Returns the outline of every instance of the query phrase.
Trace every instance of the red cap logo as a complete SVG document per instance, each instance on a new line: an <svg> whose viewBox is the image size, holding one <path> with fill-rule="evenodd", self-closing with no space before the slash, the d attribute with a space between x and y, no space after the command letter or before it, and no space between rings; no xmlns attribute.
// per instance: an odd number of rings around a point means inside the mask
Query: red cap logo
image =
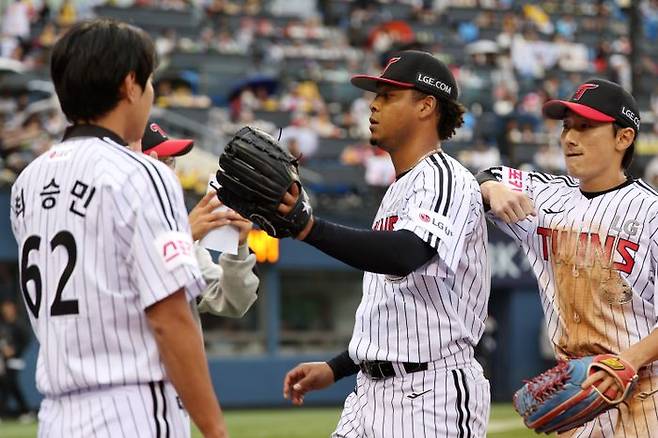
<svg viewBox="0 0 658 438"><path fill-rule="evenodd" d="M583 94L589 90L595 89L599 87L599 85L595 84L586 83L579 86L579 87L574 94L572 98L572 100L579 100L583 95Z"/></svg>
<svg viewBox="0 0 658 438"><path fill-rule="evenodd" d="M400 57L392 57L388 62L381 74L381 76L383 76L389 67L393 64L397 62L402 58Z"/></svg>
<svg viewBox="0 0 658 438"><path fill-rule="evenodd" d="M159 125L155 123L151 123L149 127L151 130L152 131L160 134L163 138L167 139L168 137L167 135L164 131Z"/></svg>

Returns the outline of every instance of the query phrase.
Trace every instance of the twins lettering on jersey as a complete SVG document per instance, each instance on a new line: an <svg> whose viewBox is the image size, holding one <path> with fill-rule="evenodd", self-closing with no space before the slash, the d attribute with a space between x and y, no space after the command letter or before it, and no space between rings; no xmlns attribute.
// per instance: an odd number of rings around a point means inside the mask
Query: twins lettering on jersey
<svg viewBox="0 0 658 438"><path fill-rule="evenodd" d="M396 214L392 216L390 216L381 219L376 222L373 227L373 230L378 231L393 231L395 225L399 218Z"/></svg>
<svg viewBox="0 0 658 438"><path fill-rule="evenodd" d="M639 230L639 223L633 220L628 220L622 224L619 217L615 217L611 231L617 231L617 235L607 234L604 244L599 233L579 232L571 230L562 230L543 227L537 227L537 233L540 237L542 256L545 261L549 261L549 255L558 263L575 260L580 267L593 266L595 262L604 267L609 266L618 271L630 274L635 264L634 256L639 249L639 244L619 236L623 233L633 237ZM615 261L618 255L622 261Z"/></svg>

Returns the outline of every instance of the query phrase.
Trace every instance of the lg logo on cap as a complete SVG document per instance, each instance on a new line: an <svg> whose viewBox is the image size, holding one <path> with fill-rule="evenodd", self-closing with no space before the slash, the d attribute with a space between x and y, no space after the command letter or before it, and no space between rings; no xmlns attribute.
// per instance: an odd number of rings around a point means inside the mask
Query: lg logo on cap
<svg viewBox="0 0 658 438"><path fill-rule="evenodd" d="M418 72L417 81L427 84L436 88L446 93L451 94L452 90L451 86L437 79L430 76L419 73Z"/></svg>
<svg viewBox="0 0 658 438"><path fill-rule="evenodd" d="M631 120L634 125L639 129L640 127L640 118L631 110L623 106L621 110L622 114L624 115Z"/></svg>

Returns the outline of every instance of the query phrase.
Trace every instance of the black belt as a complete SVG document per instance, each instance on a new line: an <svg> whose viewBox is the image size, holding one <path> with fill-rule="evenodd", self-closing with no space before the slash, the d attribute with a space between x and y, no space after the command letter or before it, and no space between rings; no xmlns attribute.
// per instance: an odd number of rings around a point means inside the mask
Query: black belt
<svg viewBox="0 0 658 438"><path fill-rule="evenodd" d="M362 361L359 365L360 370L369 377L374 380L379 380L396 376L396 372L393 363L389 361ZM404 369L407 373L411 373L428 370L428 366L427 362L421 363L408 363L406 362L401 364Z"/></svg>

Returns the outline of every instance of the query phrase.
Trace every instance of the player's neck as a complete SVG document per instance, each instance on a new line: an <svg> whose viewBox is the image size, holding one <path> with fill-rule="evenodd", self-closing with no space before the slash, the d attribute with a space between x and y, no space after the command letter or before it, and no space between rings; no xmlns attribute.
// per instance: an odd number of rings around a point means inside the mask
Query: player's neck
<svg viewBox="0 0 658 438"><path fill-rule="evenodd" d="M109 113L106 115L90 122L92 124L106 129L113 132L120 137L127 143L128 128L124 117L114 111Z"/></svg>
<svg viewBox="0 0 658 438"><path fill-rule="evenodd" d="M406 154L400 154L400 156L395 157L391 153L391 158L393 162L393 166L395 167L395 174L398 175L405 173L414 168L419 163L434 153L441 151L441 143L438 142L432 146L427 146L421 149L412 151L406 151Z"/></svg>
<svg viewBox="0 0 658 438"><path fill-rule="evenodd" d="M391 157L397 176L408 171L414 167L424 159L437 151L441 151L441 144L437 137L424 140L420 140L409 144L405 147L391 152Z"/></svg>
<svg viewBox="0 0 658 438"><path fill-rule="evenodd" d="M579 181L580 190L589 193L593 193L602 192L617 187L625 182L629 178L621 169L612 173L607 173L589 178L581 178Z"/></svg>

